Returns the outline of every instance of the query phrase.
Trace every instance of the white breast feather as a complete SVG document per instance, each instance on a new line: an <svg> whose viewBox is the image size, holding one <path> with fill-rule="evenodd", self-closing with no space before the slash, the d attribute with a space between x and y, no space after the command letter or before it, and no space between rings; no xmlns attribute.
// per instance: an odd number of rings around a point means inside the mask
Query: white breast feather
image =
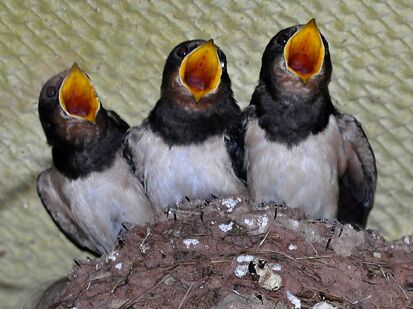
<svg viewBox="0 0 413 309"><path fill-rule="evenodd" d="M153 205L159 210L165 209L180 201L186 196L192 199L209 199L212 193L217 196L231 196L247 194L246 188L236 176L233 170L229 156L227 152L223 136L212 137L200 144L196 144L170 147L158 136L149 129L143 128L137 128L130 131L129 137L134 162L138 169L137 174L143 174L146 191ZM134 130L145 130L143 134L134 134Z"/></svg>
<svg viewBox="0 0 413 309"><path fill-rule="evenodd" d="M336 217L338 198L338 169L343 160L342 138L338 130L334 116L331 115L327 129L316 135L311 135L305 140L290 148L283 144L269 141L265 135L265 131L260 128L256 120L249 122L245 140L249 191L253 202L258 203L272 201L285 204L290 208L302 207L311 218L332 218Z"/></svg>
<svg viewBox="0 0 413 309"><path fill-rule="evenodd" d="M63 179L61 191L65 198L70 204L73 215L83 229L98 245L100 250L105 251L117 243L116 237L121 228L121 224L125 222L135 224L143 224L155 215L152 209L141 185L131 173L127 164L118 154L113 165L108 169L104 171L96 173L92 173L86 177L75 180L71 180Z"/></svg>

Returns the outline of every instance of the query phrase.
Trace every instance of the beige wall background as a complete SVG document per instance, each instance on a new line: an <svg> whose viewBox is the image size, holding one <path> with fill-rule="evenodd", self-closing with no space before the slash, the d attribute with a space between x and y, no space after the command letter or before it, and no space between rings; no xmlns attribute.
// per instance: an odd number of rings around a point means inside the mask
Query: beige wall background
<svg viewBox="0 0 413 309"><path fill-rule="evenodd" d="M329 42L334 68L330 90L335 104L343 111L354 114L362 123L376 153L379 175L376 203L369 221L369 227L378 230L391 239L413 232L413 138L413 68L413 31L413 4L410 0L364 1L258 1L179 1L75 1L63 0L55 1L0 1L0 287L1 308L19 308L26 297L42 287L44 283L66 273L71 267L73 258L86 256L62 236L41 205L35 189L36 175L51 164L50 152L37 116L37 98L42 85L52 75L69 67L75 61L88 72L105 107L116 111L132 125L139 124L157 100L164 60L171 49L182 40L201 38L213 38L226 54L235 97L242 106L246 106L258 78L261 56L268 41L279 30L315 17L321 30Z"/></svg>

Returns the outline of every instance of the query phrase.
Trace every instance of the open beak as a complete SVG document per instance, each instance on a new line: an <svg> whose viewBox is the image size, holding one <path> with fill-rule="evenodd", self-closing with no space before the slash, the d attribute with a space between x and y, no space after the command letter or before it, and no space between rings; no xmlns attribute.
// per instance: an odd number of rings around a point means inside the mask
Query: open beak
<svg viewBox="0 0 413 309"><path fill-rule="evenodd" d="M204 96L216 90L220 82L222 73L221 63L220 62L216 47L212 39L205 43L204 43L195 49L184 58L179 69L179 74L181 82L192 94L196 101L197 102Z"/></svg>
<svg viewBox="0 0 413 309"><path fill-rule="evenodd" d="M314 19L312 19L291 37L286 44L284 50L284 55L288 70L299 77L305 85L311 77L320 73L324 61L325 51L321 36Z"/></svg>
<svg viewBox="0 0 413 309"><path fill-rule="evenodd" d="M63 81L59 91L59 103L63 110L70 116L75 118L84 119L93 123L95 123L97 114L100 108L100 102L95 90L90 80L84 72L79 67L76 63L74 63L68 74Z"/></svg>

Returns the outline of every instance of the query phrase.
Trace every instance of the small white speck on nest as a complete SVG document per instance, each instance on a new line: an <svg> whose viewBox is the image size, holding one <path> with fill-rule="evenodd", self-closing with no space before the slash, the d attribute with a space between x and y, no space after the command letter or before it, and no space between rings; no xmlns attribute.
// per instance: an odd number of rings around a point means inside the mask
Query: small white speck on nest
<svg viewBox="0 0 413 309"><path fill-rule="evenodd" d="M245 224L249 226L252 226L254 224L254 220L249 218L245 218L244 221Z"/></svg>
<svg viewBox="0 0 413 309"><path fill-rule="evenodd" d="M218 227L221 231L226 232L230 231L231 229L232 231L232 227L234 223L234 222L231 221L229 224L220 224Z"/></svg>
<svg viewBox="0 0 413 309"><path fill-rule="evenodd" d="M376 258L381 258L382 256L380 252L373 252L373 256Z"/></svg>
<svg viewBox="0 0 413 309"><path fill-rule="evenodd" d="M297 246L293 244L290 244L288 248L290 251L296 250L297 248Z"/></svg>
<svg viewBox="0 0 413 309"><path fill-rule="evenodd" d="M239 263L248 262L248 263L252 261L253 259L254 261L254 256L250 255L241 255L237 257L237 262Z"/></svg>
<svg viewBox="0 0 413 309"><path fill-rule="evenodd" d="M234 273L238 278L240 278L246 275L246 274L248 270L248 265L238 265L235 270Z"/></svg>
<svg viewBox="0 0 413 309"><path fill-rule="evenodd" d="M106 262L110 261L114 261L112 262L116 261L118 254L118 252L114 251L111 252L107 255L105 261L106 259Z"/></svg>
<svg viewBox="0 0 413 309"><path fill-rule="evenodd" d="M266 227L268 223L268 217L266 216L260 216L258 219L259 226L259 230L262 234L264 232Z"/></svg>
<svg viewBox="0 0 413 309"><path fill-rule="evenodd" d="M337 309L337 307L335 307L328 303L323 301L324 302L320 302L316 304L311 308L313 309Z"/></svg>
<svg viewBox="0 0 413 309"><path fill-rule="evenodd" d="M294 309L301 309L301 303L300 299L299 299L289 291L287 291L287 297L290 302L294 305Z"/></svg>
<svg viewBox="0 0 413 309"><path fill-rule="evenodd" d="M273 264L271 267L272 270L276 271L280 271L282 270L282 266L280 264L276 263L277 264Z"/></svg>
<svg viewBox="0 0 413 309"><path fill-rule="evenodd" d="M121 263L117 263L115 266L116 269L121 270L123 265L123 263L119 262Z"/></svg>
<svg viewBox="0 0 413 309"><path fill-rule="evenodd" d="M210 223L211 225L215 225L215 221L211 221Z"/></svg>
<svg viewBox="0 0 413 309"><path fill-rule="evenodd" d="M289 219L289 226L294 229L297 229L299 227L299 223L298 221L293 219Z"/></svg>
<svg viewBox="0 0 413 309"><path fill-rule="evenodd" d="M405 236L403 239L403 241L406 245L410 245L410 237L409 236Z"/></svg>
<svg viewBox="0 0 413 309"><path fill-rule="evenodd" d="M186 246L188 249L191 245L194 246L195 246L199 244L199 241L196 239L184 239L183 242Z"/></svg>
<svg viewBox="0 0 413 309"><path fill-rule="evenodd" d="M235 198L227 198L222 201L222 205L223 205L227 208L227 212L229 213L233 212L235 208L241 201L241 199L239 198L233 199Z"/></svg>

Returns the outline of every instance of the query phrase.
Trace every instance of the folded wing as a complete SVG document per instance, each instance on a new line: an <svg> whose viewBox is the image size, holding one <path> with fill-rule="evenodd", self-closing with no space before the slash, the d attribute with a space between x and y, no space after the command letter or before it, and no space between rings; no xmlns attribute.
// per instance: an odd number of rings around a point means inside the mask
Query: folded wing
<svg viewBox="0 0 413 309"><path fill-rule="evenodd" d="M356 226L362 227L366 226L368 216L373 206L377 180L377 173L374 153L360 124L354 117L346 114L340 114L336 116L339 129L343 139L345 167L341 174L339 179L340 189L338 213L338 220L342 222L351 223Z"/></svg>

